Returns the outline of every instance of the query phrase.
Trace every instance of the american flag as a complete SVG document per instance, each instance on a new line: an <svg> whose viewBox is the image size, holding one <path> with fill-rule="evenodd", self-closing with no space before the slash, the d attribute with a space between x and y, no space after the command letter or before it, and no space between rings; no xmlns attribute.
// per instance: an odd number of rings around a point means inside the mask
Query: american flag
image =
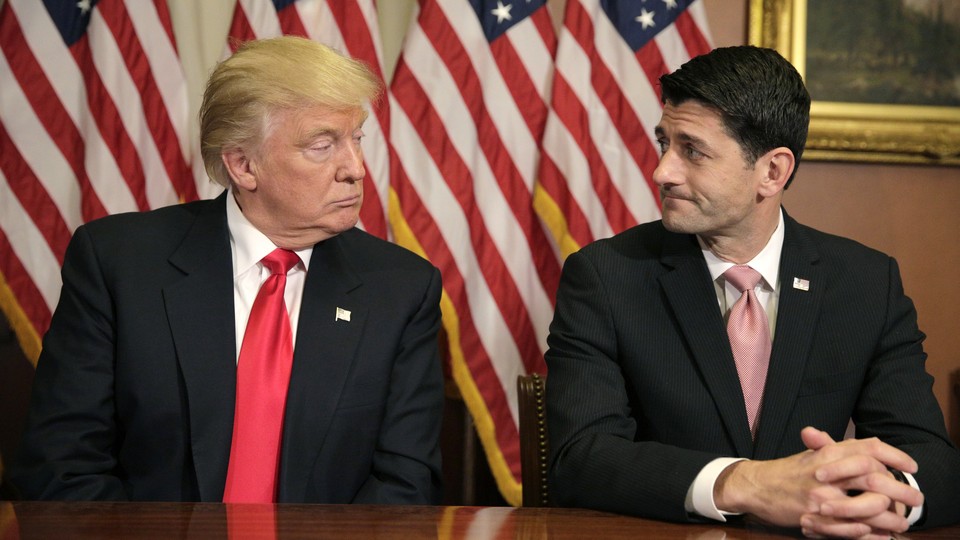
<svg viewBox="0 0 960 540"><path fill-rule="evenodd" d="M533 201L540 142L544 129L556 39L545 1L421 0L415 19L407 34L391 86L392 127L391 137L398 159L392 177L398 210L391 214L398 242L421 253L441 269L444 284L443 319L449 345L451 373L471 413L499 489L509 503L520 504L520 468L517 417L516 381L518 373L545 372L543 356L560 268L557 250L535 212Z"/></svg>
<svg viewBox="0 0 960 540"><path fill-rule="evenodd" d="M274 0L270 2L259 0L237 0L228 37L229 52L234 51L243 41L286 35L302 36L323 43L347 55L362 61L383 81L383 65L377 9L374 0ZM369 233L385 239L390 236L387 220L387 202L389 198L390 151L387 136L389 132L389 103L386 98L371 105L371 116L364 125L364 162L367 173L364 179L364 200L360 212L360 226Z"/></svg>
<svg viewBox="0 0 960 540"><path fill-rule="evenodd" d="M192 170L186 85L165 0L138 3L134 9L117 0L63 2L28 0L6 0L0 9L0 249L0 305L18 336L27 356L34 362L39 355L41 337L48 327L61 287L59 271L71 233L82 223L112 213L145 210L197 198L198 188Z"/></svg>
<svg viewBox="0 0 960 540"><path fill-rule="evenodd" d="M659 197L651 177L659 159L654 130L660 115L658 78L663 74L671 72L689 59L712 49L702 0L619 1L615 0L568 0L557 53L550 116L547 122L539 180L542 189L538 207L565 256L594 240L611 236L632 226L659 218Z"/></svg>

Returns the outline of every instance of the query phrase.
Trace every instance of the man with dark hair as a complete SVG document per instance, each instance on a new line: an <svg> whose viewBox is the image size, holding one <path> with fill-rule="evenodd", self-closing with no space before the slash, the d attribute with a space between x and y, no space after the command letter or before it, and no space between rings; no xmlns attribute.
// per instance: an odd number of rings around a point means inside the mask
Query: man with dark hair
<svg viewBox="0 0 960 540"><path fill-rule="evenodd" d="M662 156L653 178L660 189L663 218L594 243L567 258L549 336L547 409L551 451L550 478L556 502L674 521L723 520L742 513L775 525L802 528L804 534L851 537L887 537L912 525L935 526L960 520L960 451L949 441L940 409L932 393L914 305L904 294L896 260L855 242L811 229L790 218L781 206L783 191L794 176L806 137L811 100L797 71L774 50L746 46L715 49L661 78L664 109L655 130ZM843 439L852 419L856 438Z"/></svg>

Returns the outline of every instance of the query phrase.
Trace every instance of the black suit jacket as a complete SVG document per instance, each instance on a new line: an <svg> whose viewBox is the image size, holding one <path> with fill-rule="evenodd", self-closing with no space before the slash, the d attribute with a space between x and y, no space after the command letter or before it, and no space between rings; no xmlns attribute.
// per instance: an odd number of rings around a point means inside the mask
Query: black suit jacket
<svg viewBox="0 0 960 540"><path fill-rule="evenodd" d="M179 205L145 213L110 216L78 228L68 248L62 271L63 289L38 364L28 422L13 479L26 498L215 501L222 500L231 443L236 377L233 269L224 195L215 200ZM279 502L435 504L439 499L440 471L439 440L443 394L438 348L440 273L422 258L354 228L315 246L305 282L285 417L278 494ZM336 320L337 307L351 311L350 321Z"/></svg>
<svg viewBox="0 0 960 540"><path fill-rule="evenodd" d="M924 363L926 357L912 302L904 294L897 264L892 258L852 241L812 230L785 216L785 236L781 259L779 307L767 381L755 444L751 438L737 373L713 283L695 236L670 233L658 222L640 225L610 239L598 241L570 256L565 264L549 338L547 408L551 453L551 489L559 503L677 521L695 519L683 510L686 493L698 472L715 457L736 456L764 460L790 455L805 450L799 434L806 425L822 428L839 441L852 417L859 438L875 436L907 452L919 463L918 482L926 497L925 525L960 520L960 453L949 441ZM794 277L809 281L808 291L793 286Z"/></svg>

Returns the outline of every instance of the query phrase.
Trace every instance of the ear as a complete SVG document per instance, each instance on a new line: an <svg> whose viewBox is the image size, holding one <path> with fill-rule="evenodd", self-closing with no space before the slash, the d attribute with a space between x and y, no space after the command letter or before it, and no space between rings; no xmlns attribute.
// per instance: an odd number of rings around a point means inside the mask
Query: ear
<svg viewBox="0 0 960 540"><path fill-rule="evenodd" d="M785 147L779 147L771 150L759 158L757 163L763 176L758 191L762 197L772 197L782 192L795 167L795 158L791 150Z"/></svg>
<svg viewBox="0 0 960 540"><path fill-rule="evenodd" d="M240 189L251 191L255 190L257 186L257 177L253 170L251 162L246 151L240 148L224 149L221 154L222 160L235 186Z"/></svg>

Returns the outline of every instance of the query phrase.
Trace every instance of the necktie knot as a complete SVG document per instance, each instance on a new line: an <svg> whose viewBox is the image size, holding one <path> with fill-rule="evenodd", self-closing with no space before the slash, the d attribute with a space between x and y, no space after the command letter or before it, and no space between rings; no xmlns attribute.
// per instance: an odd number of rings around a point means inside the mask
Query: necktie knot
<svg viewBox="0 0 960 540"><path fill-rule="evenodd" d="M300 262L300 258L295 252L281 248L277 248L260 261L272 274L279 274L286 275L296 264Z"/></svg>
<svg viewBox="0 0 960 540"><path fill-rule="evenodd" d="M724 272L724 278L735 287L738 291L742 292L754 289L762 278L761 274L757 271L749 266L743 265L737 265L730 268Z"/></svg>

